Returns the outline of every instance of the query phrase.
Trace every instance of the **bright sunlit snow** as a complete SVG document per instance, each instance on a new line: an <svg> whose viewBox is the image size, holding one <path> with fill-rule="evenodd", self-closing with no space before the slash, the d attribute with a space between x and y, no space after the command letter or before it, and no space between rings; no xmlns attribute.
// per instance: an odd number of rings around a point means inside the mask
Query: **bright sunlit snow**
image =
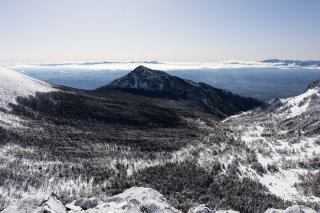
<svg viewBox="0 0 320 213"><path fill-rule="evenodd" d="M36 94L36 92L49 92L54 90L50 84L32 78L10 69L4 68L0 68L0 87L1 91L0 96L0 107L10 111L9 103L16 103L16 98L20 96L24 97L28 96L32 96Z"/></svg>

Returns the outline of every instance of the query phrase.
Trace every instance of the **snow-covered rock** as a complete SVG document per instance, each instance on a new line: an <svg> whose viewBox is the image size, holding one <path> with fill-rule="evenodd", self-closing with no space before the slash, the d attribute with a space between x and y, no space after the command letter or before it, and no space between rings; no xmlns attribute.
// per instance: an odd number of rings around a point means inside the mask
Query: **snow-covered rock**
<svg viewBox="0 0 320 213"><path fill-rule="evenodd" d="M54 194L49 195L41 194L27 196L7 206L1 213L45 213L43 212L55 213L129 213L183 213L169 205L165 197L157 191L153 189L144 187L133 187L119 194L108 198L104 201L102 201L96 198L84 198L76 200L64 206L58 197ZM285 210L273 209L274 208L269 209L264 213L317 213L309 207L296 205L295 206L289 207ZM217 210L211 209L203 204L192 208L187 213L239 213L238 211L230 210Z"/></svg>
<svg viewBox="0 0 320 213"><path fill-rule="evenodd" d="M216 213L216 211L215 210L211 210L210 208L203 204L202 205L195 207L191 208L188 212L189 213Z"/></svg>
<svg viewBox="0 0 320 213"><path fill-rule="evenodd" d="M58 197L53 194L49 196L47 195L41 195L37 194L39 195L31 195L23 198L11 204L4 209L1 213L41 213L45 212L56 213L67 213L66 209L59 199Z"/></svg>
<svg viewBox="0 0 320 213"><path fill-rule="evenodd" d="M9 103L16 103L16 98L20 96L24 97L27 96L32 96L36 94L36 92L49 92L54 90L51 85L42 81L34 79L30 77L16 71L10 69L4 68L0 68L0 91L1 89L0 98L0 108L7 109L5 110L10 110Z"/></svg>
<svg viewBox="0 0 320 213"><path fill-rule="evenodd" d="M320 109L320 86L309 87L305 92L300 95L290 98L285 99L281 99L273 103L267 110L268 112L272 112L273 114L274 115L285 118L290 118L298 116L306 112L308 112Z"/></svg>
<svg viewBox="0 0 320 213"><path fill-rule="evenodd" d="M85 210L76 205L80 202L75 201L67 205L66 204L67 208L72 209L68 212L76 213L80 212L93 213L102 213L100 212L109 213L141 213L145 212L152 213L181 213L180 211L170 206L164 196L154 189L142 187L133 187L117 195L110 197L105 201L98 200L97 206Z"/></svg>
<svg viewBox="0 0 320 213"><path fill-rule="evenodd" d="M196 207L191 208L188 212L189 213L239 213L238 211L228 210L215 210L211 209L204 204L200 205Z"/></svg>
<svg viewBox="0 0 320 213"><path fill-rule="evenodd" d="M267 210L265 213L316 213L316 211L308 207L296 205L295 205L291 207L289 207L285 210L274 209L272 208Z"/></svg>

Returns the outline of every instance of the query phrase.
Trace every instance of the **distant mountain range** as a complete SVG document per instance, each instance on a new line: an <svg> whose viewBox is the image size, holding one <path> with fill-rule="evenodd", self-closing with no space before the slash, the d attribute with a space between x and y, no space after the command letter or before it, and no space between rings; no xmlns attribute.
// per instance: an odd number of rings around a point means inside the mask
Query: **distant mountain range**
<svg viewBox="0 0 320 213"><path fill-rule="evenodd" d="M291 66L312 67L312 66L316 67L320 67L320 61L316 60L300 60L278 59L265 59L267 60L257 61L256 63L252 61L248 62L244 61L226 61L222 62L202 63L204 64L198 63L184 63L164 62L156 60L133 61L92 61L76 62L54 63L27 64L30 66L42 66L47 67L54 66L52 67L59 66L70 66L75 65L79 66L102 65L112 65L119 64L117 65L126 64L130 64L135 65L139 64L146 65L174 65L177 67L182 66L180 67L190 66L190 69L192 69L192 66L203 66L210 69L210 64L214 69L215 65L224 66L228 67L228 65L244 65L253 67L257 65L262 62L263 63L282 64L280 65Z"/></svg>
<svg viewBox="0 0 320 213"><path fill-rule="evenodd" d="M320 67L320 61L312 60L305 60L307 61L299 60L290 60L272 59L267 59L269 60L264 60L261 62L268 63L272 63L284 65L289 66L293 66L310 67Z"/></svg>

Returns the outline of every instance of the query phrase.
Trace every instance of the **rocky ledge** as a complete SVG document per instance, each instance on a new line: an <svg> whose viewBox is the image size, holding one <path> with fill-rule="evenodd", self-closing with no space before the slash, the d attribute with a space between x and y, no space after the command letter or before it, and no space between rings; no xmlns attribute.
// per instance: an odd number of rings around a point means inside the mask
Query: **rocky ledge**
<svg viewBox="0 0 320 213"><path fill-rule="evenodd" d="M110 197L103 201L96 198L82 198L65 205L61 201L53 192L51 195L41 194L27 196L17 201L12 203L4 209L1 213L23 213L27 212L34 213L106 213L182 213L182 212L169 205L165 197L154 189L142 187L133 187L120 194ZM317 213L313 209L303 206L295 205L284 210L272 209L268 209L265 213ZM229 210L213 210L204 205L200 205L189 210L188 213L238 213L237 211Z"/></svg>

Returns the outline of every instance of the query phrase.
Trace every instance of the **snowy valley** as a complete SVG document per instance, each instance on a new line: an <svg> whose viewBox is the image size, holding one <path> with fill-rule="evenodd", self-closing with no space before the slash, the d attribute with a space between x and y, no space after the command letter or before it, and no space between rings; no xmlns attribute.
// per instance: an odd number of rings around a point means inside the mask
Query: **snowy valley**
<svg viewBox="0 0 320 213"><path fill-rule="evenodd" d="M0 210L6 213L11 212L90 212L185 212L191 213L214 212L315 212L320 210L320 157L320 82L314 82L300 95L286 99L276 99L267 103L251 98L244 97L200 83L196 83L143 67L139 67L127 75L97 90L81 90L60 86L52 85L36 80L10 69L0 69L0 168Z"/></svg>

